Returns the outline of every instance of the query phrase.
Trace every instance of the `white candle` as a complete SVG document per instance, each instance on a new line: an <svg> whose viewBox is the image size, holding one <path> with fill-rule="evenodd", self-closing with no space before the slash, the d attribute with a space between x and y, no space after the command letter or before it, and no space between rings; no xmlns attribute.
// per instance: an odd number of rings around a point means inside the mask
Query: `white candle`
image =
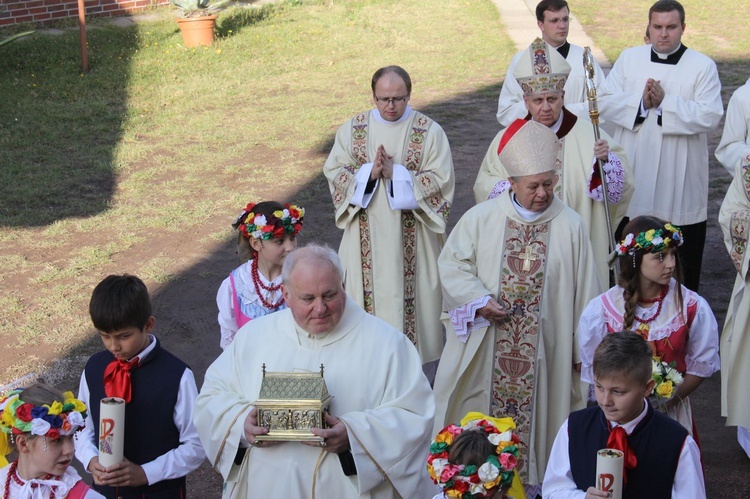
<svg viewBox="0 0 750 499"><path fill-rule="evenodd" d="M602 449L597 452L596 489L611 493L610 497L613 499L622 499L622 481L624 456L621 451L614 449Z"/></svg>
<svg viewBox="0 0 750 499"><path fill-rule="evenodd" d="M99 463L106 468L123 461L125 422L125 402L122 398L109 397L101 400L100 406L99 457Z"/></svg>

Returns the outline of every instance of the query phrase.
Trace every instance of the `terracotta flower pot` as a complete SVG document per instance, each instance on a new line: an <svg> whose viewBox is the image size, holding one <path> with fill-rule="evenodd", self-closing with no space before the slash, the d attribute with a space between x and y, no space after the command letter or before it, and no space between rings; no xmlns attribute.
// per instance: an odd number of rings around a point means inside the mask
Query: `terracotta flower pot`
<svg viewBox="0 0 750 499"><path fill-rule="evenodd" d="M213 43L215 22L217 15L209 15L207 16L184 18L178 18L177 20L182 36L184 44L187 48L192 48L200 46L209 46Z"/></svg>

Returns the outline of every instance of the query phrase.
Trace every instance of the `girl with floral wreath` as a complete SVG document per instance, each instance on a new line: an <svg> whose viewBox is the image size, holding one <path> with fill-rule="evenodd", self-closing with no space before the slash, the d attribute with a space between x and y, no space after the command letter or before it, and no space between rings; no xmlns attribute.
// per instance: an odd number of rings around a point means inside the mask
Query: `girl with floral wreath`
<svg viewBox="0 0 750 499"><path fill-rule="evenodd" d="M512 418L494 418L478 412L470 412L461 421L459 426L452 424L440 431L431 444L427 460L428 473L440 491L433 499L453 498L460 499L478 499L482 498L501 499L525 499L524 491L516 468L519 464L520 450L520 439L513 431L515 424Z"/></svg>
<svg viewBox="0 0 750 499"><path fill-rule="evenodd" d="M618 284L590 302L579 319L578 334L582 365L581 379L589 383L595 383L592 367L594 351L606 334L631 329L649 342L658 365L669 364L682 374L683 379L668 399L652 397L658 408L683 425L698 442L688 396L707 378L720 369L718 351L718 328L716 320L706 300L682 285L682 269L677 251L683 240L681 231L672 224L651 216L633 218L624 228L625 237L617 246L610 259L620 258L620 272Z"/></svg>
<svg viewBox="0 0 750 499"><path fill-rule="evenodd" d="M304 208L289 204L283 205L274 201L267 201L256 204L249 203L232 226L239 231L238 240L238 252L243 263L233 271L222 283L217 294L218 317L221 333L220 347L225 350L231 343L237 331L248 321L286 308L283 299L281 287L281 270L286 255L297 247L296 237L301 232L305 212ZM248 254L249 260L242 257Z"/></svg>
<svg viewBox="0 0 750 499"><path fill-rule="evenodd" d="M74 454L73 435L84 427L87 407L70 392L63 393L51 387L37 384L22 390L13 390L0 400L0 445L4 457L14 444L18 453L18 458L0 470L0 484L3 488L2 497L6 499L96 499L105 497L88 487L71 465Z"/></svg>

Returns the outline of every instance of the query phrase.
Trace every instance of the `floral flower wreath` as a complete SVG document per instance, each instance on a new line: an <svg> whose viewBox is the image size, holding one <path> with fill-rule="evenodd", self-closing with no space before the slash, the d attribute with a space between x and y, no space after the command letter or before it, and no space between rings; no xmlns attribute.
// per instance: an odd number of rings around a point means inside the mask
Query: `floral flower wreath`
<svg viewBox="0 0 750 499"><path fill-rule="evenodd" d="M83 402L75 398L72 392L68 391L63 394L64 402L56 401L50 405L35 406L25 402L21 399L23 390L13 390L0 400L0 430L6 434L16 435L29 432L33 435L49 437L55 439L62 435L71 435L85 427L85 421L87 408Z"/></svg>
<svg viewBox="0 0 750 499"><path fill-rule="evenodd" d="M305 212L304 208L295 205L285 204L283 210L275 210L271 216L267 217L263 215L254 213L255 203L249 203L234 223L233 227L237 228L248 240L251 237L263 240L269 240L273 238L282 238L287 235L296 235L301 231Z"/></svg>
<svg viewBox="0 0 750 499"><path fill-rule="evenodd" d="M651 253L660 253L671 247L675 248L683 244L683 238L681 230L670 223L666 223L663 228L653 229L636 234L630 233L617 245L615 251L618 256L623 256L626 254L634 254L635 251L640 250Z"/></svg>
<svg viewBox="0 0 750 499"><path fill-rule="evenodd" d="M519 447L520 441L519 437L511 431L516 426L511 418L495 418L476 412L470 412L461 420L461 427L451 424L443 429L435 438L430 447L427 459L427 468L431 478L443 491L446 497L466 499L474 499L490 497L498 487L514 485L512 491L521 486L516 470L520 451ZM489 456L484 464L478 467L474 465L457 465L449 462L449 452L454 439L464 431L476 429L485 432L490 443L496 446L495 454Z"/></svg>

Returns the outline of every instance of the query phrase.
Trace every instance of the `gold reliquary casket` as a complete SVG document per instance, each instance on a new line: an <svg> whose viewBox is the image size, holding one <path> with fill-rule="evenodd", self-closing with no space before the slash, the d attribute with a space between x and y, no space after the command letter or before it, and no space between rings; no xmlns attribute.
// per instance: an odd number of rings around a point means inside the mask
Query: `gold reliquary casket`
<svg viewBox="0 0 750 499"><path fill-rule="evenodd" d="M262 364L263 376L259 398L253 403L257 410L258 425L270 429L268 434L255 436L258 441L323 441L323 438L310 433L311 428L328 428L322 413L327 410L333 397L329 395L323 376L324 366L320 365L320 373L274 372L266 372L266 365Z"/></svg>

